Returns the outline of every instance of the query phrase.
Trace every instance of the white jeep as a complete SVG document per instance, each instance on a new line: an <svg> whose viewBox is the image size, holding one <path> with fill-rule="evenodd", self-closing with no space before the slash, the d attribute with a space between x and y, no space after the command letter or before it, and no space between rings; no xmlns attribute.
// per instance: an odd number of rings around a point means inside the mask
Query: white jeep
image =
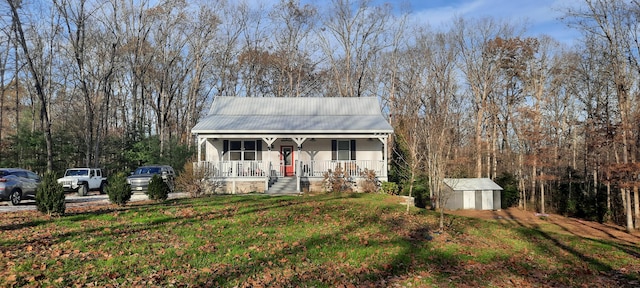
<svg viewBox="0 0 640 288"><path fill-rule="evenodd" d="M66 170L64 177L57 179L57 183L61 183L66 193L71 191L76 192L81 196L86 196L89 190L98 190L100 194L104 194L104 188L106 185L106 178L103 177L101 169L93 168L74 168Z"/></svg>

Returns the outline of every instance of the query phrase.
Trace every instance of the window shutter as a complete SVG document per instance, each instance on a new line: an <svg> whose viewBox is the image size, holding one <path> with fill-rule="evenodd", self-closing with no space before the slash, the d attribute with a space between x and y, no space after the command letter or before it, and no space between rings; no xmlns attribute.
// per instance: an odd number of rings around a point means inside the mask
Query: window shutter
<svg viewBox="0 0 640 288"><path fill-rule="evenodd" d="M331 153L332 160L337 160L337 140L331 140L331 144L332 154Z"/></svg>
<svg viewBox="0 0 640 288"><path fill-rule="evenodd" d="M229 140L223 140L223 154L226 154L229 150Z"/></svg>
<svg viewBox="0 0 640 288"><path fill-rule="evenodd" d="M256 143L256 160L262 161L262 145L263 141L261 140L257 140Z"/></svg>
<svg viewBox="0 0 640 288"><path fill-rule="evenodd" d="M349 160L356 160L356 140L351 140L350 142L351 150L350 148L351 159Z"/></svg>

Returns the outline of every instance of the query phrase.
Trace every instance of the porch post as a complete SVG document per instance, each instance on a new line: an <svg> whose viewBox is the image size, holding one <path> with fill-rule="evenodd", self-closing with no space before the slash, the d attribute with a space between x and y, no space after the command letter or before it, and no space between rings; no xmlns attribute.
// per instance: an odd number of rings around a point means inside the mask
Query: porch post
<svg viewBox="0 0 640 288"><path fill-rule="evenodd" d="M268 191L271 178L272 174L272 161L271 157L272 151L272 145L275 141L278 138L274 137L263 137L262 140L267 144L268 150L268 162L266 166L267 172L265 175L266 176L265 181L265 193Z"/></svg>
<svg viewBox="0 0 640 288"><path fill-rule="evenodd" d="M198 157L197 162L201 162L202 161L202 157L201 153L202 149L202 145L206 140L206 138L203 138L199 135L197 135L197 153Z"/></svg>
<svg viewBox="0 0 640 288"><path fill-rule="evenodd" d="M268 148L268 165L267 169L268 169L267 177L271 177L272 162L271 155L272 149L272 145L275 141L278 138L274 137L263 137L262 140L267 144Z"/></svg>
<svg viewBox="0 0 640 288"><path fill-rule="evenodd" d="M307 138L298 137L292 139L297 145L298 150L296 163L294 167L294 172L296 176L296 188L297 192L300 192L300 168L302 167L300 159L302 145L306 139Z"/></svg>
<svg viewBox="0 0 640 288"><path fill-rule="evenodd" d="M300 181L301 177L300 173L301 163L300 158L299 160L301 153L301 144L302 143L298 144L298 151L297 155L298 159L295 162L296 165L294 166L296 178L296 192L300 192Z"/></svg>
<svg viewBox="0 0 640 288"><path fill-rule="evenodd" d="M387 162L388 154L388 147L387 142L388 136L377 137L382 142L383 146L383 158L382 156L383 162L383 168L382 166L383 172L383 176L388 179L388 160Z"/></svg>
<svg viewBox="0 0 640 288"><path fill-rule="evenodd" d="M200 136L198 135L196 135L197 152L197 157L198 157L196 162L200 162L202 158L201 157L201 146L202 144L200 140Z"/></svg>

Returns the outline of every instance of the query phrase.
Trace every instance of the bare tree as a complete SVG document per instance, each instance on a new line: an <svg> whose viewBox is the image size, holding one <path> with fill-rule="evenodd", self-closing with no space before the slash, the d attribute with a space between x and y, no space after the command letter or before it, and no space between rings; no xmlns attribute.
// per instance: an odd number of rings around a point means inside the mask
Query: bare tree
<svg viewBox="0 0 640 288"><path fill-rule="evenodd" d="M0 90L0 147L3 147L3 138L5 138L5 119L6 115L4 112L7 105L6 100L7 92L8 88L4 84L6 75L5 71L9 70L9 55L11 54L13 43L12 45L12 40L13 30L10 25L8 25L0 28L0 81L1 85Z"/></svg>
<svg viewBox="0 0 640 288"><path fill-rule="evenodd" d="M104 129L108 106L111 98L111 85L115 67L115 54L119 44L112 33L106 33L106 29L101 29L97 17L102 15L96 15L102 7L103 3L96 3L92 6L85 0L55 0L54 4L65 22L66 37L70 44L68 58L73 59L74 67L69 71L74 71L74 84L79 89L84 105L84 129L85 157L84 165L95 167L99 165L101 147L105 133Z"/></svg>
<svg viewBox="0 0 640 288"><path fill-rule="evenodd" d="M572 24L579 28L586 34L593 35L606 43L606 53L612 80L614 84L620 123L620 130L621 158L616 159L618 163L632 166L636 161L636 147L632 144L634 140L634 127L631 120L635 101L632 91L633 85L632 79L638 79L638 52L633 43L637 39L638 20L636 14L629 12L637 9L638 3L632 4L622 1L585 0L586 6L585 10L568 10L567 14ZM626 216L626 226L628 231L633 231L635 227L633 214L636 210L636 223L640 213L637 191L635 195L634 204L631 197L631 189L637 190L637 185L621 185L620 191ZM625 182L630 182L628 178Z"/></svg>
<svg viewBox="0 0 640 288"><path fill-rule="evenodd" d="M275 52L273 56L275 60L273 64L276 70L271 81L274 81L273 94L278 97L294 97L309 96L317 82L313 82L313 74L318 61L311 61L312 53L311 46L316 45L311 34L317 24L317 8L309 4L301 5L299 0L281 0L274 8L270 14L270 17L274 23L273 43Z"/></svg>
<svg viewBox="0 0 640 288"><path fill-rule="evenodd" d="M510 25L498 23L489 17L478 21L469 22L461 18L455 20L455 31L456 47L459 52L459 68L465 80L472 98L475 119L474 120L475 128L474 143L476 151L475 160L475 176L479 178L482 177L483 168L482 162L486 131L485 131L487 115L489 104L489 95L495 91L497 87L500 70L499 62L495 55L486 52L490 41L499 37L506 38L510 38L513 34L513 29Z"/></svg>
<svg viewBox="0 0 640 288"><path fill-rule="evenodd" d="M45 139L47 155L47 171L52 171L53 167L53 155L51 129L51 120L48 111L48 101L49 99L45 93L43 86L44 76L45 72L42 70L47 68L45 67L37 67L28 45L23 28L23 26L18 9L20 9L20 1L6 0L9 5L14 29L16 40L19 44L22 50L34 84L36 94L40 102L40 114L41 122Z"/></svg>
<svg viewBox="0 0 640 288"><path fill-rule="evenodd" d="M322 51L328 62L328 68L330 79L335 86L336 96L345 97L354 97L373 96L366 93L367 83L367 75L372 72L369 65L377 55L389 46L391 41L387 41L388 34L384 32L388 27L391 11L389 5L376 6L372 7L369 0L359 0L356 5L350 0L333 0L331 7L327 12L327 17L317 34L321 42Z"/></svg>
<svg viewBox="0 0 640 288"><path fill-rule="evenodd" d="M180 131L182 141L191 144L190 137L190 128L194 126L200 117L201 112L208 103L207 98L212 83L214 64L212 57L215 35L220 20L211 6L202 5L198 10L198 16L191 22L192 27L189 31L189 35L187 45L189 53L188 61L184 61L185 65L192 69L183 68L188 74L186 81L187 89L186 96L177 104L182 105L183 109L175 109L177 114L183 110L183 120L177 125Z"/></svg>
<svg viewBox="0 0 640 288"><path fill-rule="evenodd" d="M423 47L425 63L424 72L421 78L423 82L423 92L421 102L424 108L424 120L422 141L425 148L425 159L429 190L434 200L434 208L440 211L440 218L439 225L440 229L444 229L444 208L449 197L443 188L444 179L449 171L449 161L451 156L455 131L452 127L454 122L454 107L459 105L458 86L456 79L456 52L453 34L436 33L427 36L419 42Z"/></svg>

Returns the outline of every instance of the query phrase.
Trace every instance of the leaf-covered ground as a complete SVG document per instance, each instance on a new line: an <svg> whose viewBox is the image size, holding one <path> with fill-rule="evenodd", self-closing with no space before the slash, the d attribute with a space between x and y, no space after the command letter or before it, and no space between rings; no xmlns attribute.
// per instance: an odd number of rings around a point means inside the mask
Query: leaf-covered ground
<svg viewBox="0 0 640 288"><path fill-rule="evenodd" d="M448 216L446 231L437 233L437 214L416 208L407 213L395 197L370 194L327 194L329 195L272 197L259 195L241 196L217 196L195 199L178 199L163 203L140 202L124 207L106 205L68 209L66 216L53 218L31 211L0 214L0 286L53 287L368 287L443 287L633 287L639 285L640 249L637 244L577 236L550 226L526 227L515 223Z"/></svg>

